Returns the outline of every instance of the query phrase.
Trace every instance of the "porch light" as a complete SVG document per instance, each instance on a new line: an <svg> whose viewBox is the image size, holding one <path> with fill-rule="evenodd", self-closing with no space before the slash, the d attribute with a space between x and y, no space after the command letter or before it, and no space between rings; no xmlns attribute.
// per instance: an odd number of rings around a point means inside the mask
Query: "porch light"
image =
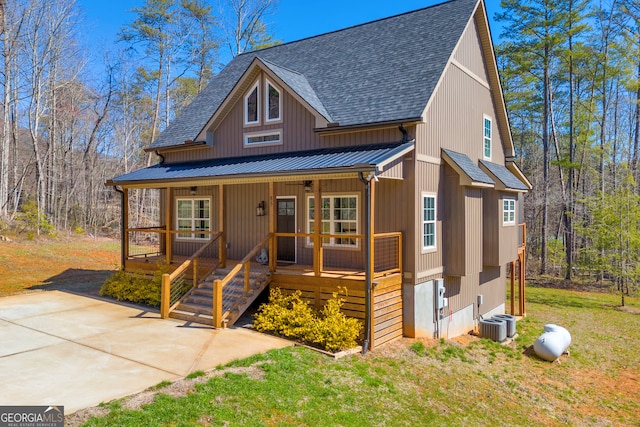
<svg viewBox="0 0 640 427"><path fill-rule="evenodd" d="M312 191L312 181L304 181L304 191L307 192L307 193Z"/></svg>
<svg viewBox="0 0 640 427"><path fill-rule="evenodd" d="M265 214L265 203L266 202L262 201L257 205L256 212L256 216L264 216Z"/></svg>
<svg viewBox="0 0 640 427"><path fill-rule="evenodd" d="M190 195L194 196L195 195L197 194L197 188L196 186L192 186L191 188L190 186Z"/></svg>

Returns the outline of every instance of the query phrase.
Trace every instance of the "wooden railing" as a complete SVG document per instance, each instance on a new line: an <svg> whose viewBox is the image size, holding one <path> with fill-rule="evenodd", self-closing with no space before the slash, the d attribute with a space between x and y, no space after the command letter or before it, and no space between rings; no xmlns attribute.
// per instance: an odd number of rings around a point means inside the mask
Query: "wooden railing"
<svg viewBox="0 0 640 427"><path fill-rule="evenodd" d="M125 251L125 259L131 259L157 257L163 255L167 255L167 263L172 258L171 246L167 237L182 234L196 234L218 239L221 247L224 245L224 239L219 239L220 231L209 231L171 230L167 230L165 226L157 226L154 227L130 228L126 229Z"/></svg>
<svg viewBox="0 0 640 427"><path fill-rule="evenodd" d="M206 251L213 246L222 235L221 231L214 234L212 239L204 245L170 274L163 274L162 278L161 293L161 318L167 318L169 314L179 303L181 299L193 286L197 285L199 279L205 278L217 268L220 263L220 259L216 259L210 260L204 273L199 274L204 262L201 258ZM192 267L192 278L190 284L186 274Z"/></svg>
<svg viewBox="0 0 640 427"><path fill-rule="evenodd" d="M223 288L237 275L244 269L244 278L243 276L244 285L243 294L247 295L250 290L251 260L258 255L262 248L270 244L274 235L270 234L257 245L222 279L214 280L213 287L213 326L217 328L222 328L224 319L228 316L228 312L223 313Z"/></svg>
<svg viewBox="0 0 640 427"><path fill-rule="evenodd" d="M520 223L519 226L521 230L520 231L521 235L520 233L521 240L520 238L519 246L522 248L526 247L526 238L527 236L526 223Z"/></svg>

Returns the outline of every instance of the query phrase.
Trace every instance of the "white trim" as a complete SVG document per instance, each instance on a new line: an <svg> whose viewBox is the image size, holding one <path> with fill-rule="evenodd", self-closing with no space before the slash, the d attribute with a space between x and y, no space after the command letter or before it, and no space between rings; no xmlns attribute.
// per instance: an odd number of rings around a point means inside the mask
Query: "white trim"
<svg viewBox="0 0 640 427"><path fill-rule="evenodd" d="M516 226L517 210L517 206L516 199L509 197L502 197L502 226ZM510 216L511 212L513 215L513 219L507 219L505 222L505 212ZM505 209L505 203L509 203L508 209ZM513 209L509 208L513 207Z"/></svg>
<svg viewBox="0 0 640 427"><path fill-rule="evenodd" d="M321 199L327 198L330 199L330 218L320 222L329 222L330 226L329 234L335 235L340 234L335 232L334 227L335 222L341 222L333 219L333 200L337 198L355 198L356 204L356 218L355 223L356 229L353 234L358 235L360 228L360 217L361 213L360 204L360 198L358 193L323 193ZM355 239L355 245L345 244L335 244L334 242L336 238L330 238L328 243L323 242L322 246L323 248L356 249L360 248L360 239ZM309 217L309 200L314 200L314 194L310 194L306 196L305 217L305 229L306 233L311 233L311 220ZM313 247L313 241L309 236L306 240L306 247ZM314 206L314 213L317 213L317 208ZM349 238L349 234L345 234L345 239ZM344 220L347 222L353 222L353 220Z"/></svg>
<svg viewBox="0 0 640 427"><path fill-rule="evenodd" d="M437 249L437 196L435 193L423 192L421 194L421 214L420 218L421 230L420 234L421 238L421 246L423 253L426 251L432 251ZM433 220L424 220L425 204L425 198L433 198L434 204L433 208L434 214ZM433 245L425 246L425 235L424 228L426 223L433 223Z"/></svg>
<svg viewBox="0 0 640 427"><path fill-rule="evenodd" d="M195 237L198 233L198 231L211 231L212 213L213 208L212 203L212 197L204 196L180 196L174 198L175 211L175 230L177 231L175 239L177 241L203 241L212 239L210 234L203 238ZM194 202L200 200L207 200L209 203L209 214L208 218L198 218L201 219L206 219L209 225L206 230L195 230L193 226L196 219L194 216ZM179 213L178 206L180 201L191 201L191 214L192 228L189 230L179 230L179 223L180 219L178 213ZM179 234L191 234L191 237L184 237ZM186 218L182 218L182 220L186 220Z"/></svg>
<svg viewBox="0 0 640 427"><path fill-rule="evenodd" d="M487 160L491 160L493 148L493 122L492 117L485 114L483 114L482 127L482 151L483 159ZM485 144L487 138L485 134L485 123L488 119L490 126L489 130L490 134L488 138L489 142L489 156L486 155L486 149Z"/></svg>
<svg viewBox="0 0 640 427"><path fill-rule="evenodd" d="M417 154L417 160L421 162L438 165L442 164L441 158L429 156L424 154Z"/></svg>
<svg viewBox="0 0 640 427"><path fill-rule="evenodd" d="M278 214L277 211L278 207L277 204L277 200L282 199L294 199L294 219L295 223L294 228L295 228L294 232L298 232L298 225L297 220L298 210L297 195L292 195L290 196L276 196L276 228L277 226L277 218ZM294 239L294 247L295 251L293 263L297 263L298 257L298 250L297 237L293 237ZM277 252L276 257L277 259Z"/></svg>
<svg viewBox="0 0 640 427"><path fill-rule="evenodd" d="M264 103L265 106L264 111L265 119L264 117L265 123L282 122L282 103L283 99L282 92L275 84L271 83L270 79L265 78ZM269 119L269 88L270 86L274 88L278 93L278 117L273 119Z"/></svg>
<svg viewBox="0 0 640 427"><path fill-rule="evenodd" d="M265 131L245 133L243 136L243 144L244 148L250 148L260 146L260 147L278 145L282 145L282 129L274 129ZM248 142L249 138L265 136L275 136L275 135L279 136L277 140L271 140L263 142Z"/></svg>
<svg viewBox="0 0 640 427"><path fill-rule="evenodd" d="M481 77L477 75L454 58L452 58L450 62L454 65L464 73L480 84L488 90L490 91L490 86L488 82L487 82Z"/></svg>
<svg viewBox="0 0 640 427"><path fill-rule="evenodd" d="M260 80L258 79L251 87L243 98L244 123L244 125L253 125L260 124L260 93L259 86ZM248 97L256 90L256 121L248 121Z"/></svg>

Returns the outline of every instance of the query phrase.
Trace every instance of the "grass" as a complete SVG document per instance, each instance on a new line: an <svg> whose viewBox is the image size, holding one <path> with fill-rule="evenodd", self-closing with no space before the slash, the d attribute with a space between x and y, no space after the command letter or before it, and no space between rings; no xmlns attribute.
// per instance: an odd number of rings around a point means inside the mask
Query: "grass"
<svg viewBox="0 0 640 427"><path fill-rule="evenodd" d="M517 322L518 338L507 346L468 336L448 341L402 339L368 353L335 360L302 347L283 349L237 361L210 373L196 371L183 381L193 382L180 397L173 397L175 386L166 380L147 390L156 396L134 410L127 398L103 404L96 413L106 413L104 417L91 418L86 426L195 425L266 426L382 426L425 425L451 426L516 425L640 425L637 415L640 411L640 299L628 297L624 308L619 307L620 295L530 287L527 291L527 317ZM53 239L33 242L0 242L0 295L39 290L60 289L93 292L116 267L119 257L119 245L115 242L84 239ZM572 334L571 354L552 364L537 359L530 348L547 322L565 326Z"/></svg>
<svg viewBox="0 0 640 427"><path fill-rule="evenodd" d="M528 288L528 316L517 323L519 337L509 346L471 337L448 341L400 340L367 354L335 360L301 347L278 350L234 362L217 370L219 375L194 386L194 391L182 397L169 397L160 390L153 402L137 410L122 409L124 405L112 403L106 416L89 420L87 426L128 426L151 425L314 426L493 425L637 425L640 411L639 365L640 331L640 301L636 298L627 298L629 306L623 310L615 306L618 296L542 288ZM556 323L567 327L572 334L571 354L552 364L535 358L530 348L546 323ZM260 370L261 376L250 375L238 369L250 367Z"/></svg>
<svg viewBox="0 0 640 427"><path fill-rule="evenodd" d="M80 292L97 293L101 284L117 269L120 262L120 243L110 239L95 240L88 238L75 237L73 238L44 238L32 241L24 241L0 242L0 297L13 294L38 290L63 289Z"/></svg>

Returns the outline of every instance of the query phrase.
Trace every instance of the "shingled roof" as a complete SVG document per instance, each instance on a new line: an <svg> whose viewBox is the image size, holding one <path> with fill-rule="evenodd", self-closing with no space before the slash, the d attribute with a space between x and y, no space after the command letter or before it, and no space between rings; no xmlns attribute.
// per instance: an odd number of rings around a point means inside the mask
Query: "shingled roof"
<svg viewBox="0 0 640 427"><path fill-rule="evenodd" d="M478 0L452 0L441 4L325 34L240 55L233 59L158 137L149 148L154 149L182 144L187 140L194 140L221 105L256 57L264 63L304 99L326 118L345 126L415 119L420 118L453 51L476 7Z"/></svg>

